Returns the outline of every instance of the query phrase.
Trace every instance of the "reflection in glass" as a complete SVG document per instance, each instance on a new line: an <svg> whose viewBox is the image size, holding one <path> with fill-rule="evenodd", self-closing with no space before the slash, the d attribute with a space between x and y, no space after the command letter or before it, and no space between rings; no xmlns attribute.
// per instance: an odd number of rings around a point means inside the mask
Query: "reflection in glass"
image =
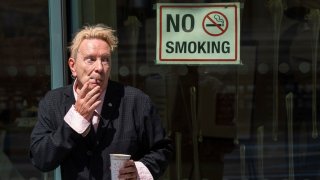
<svg viewBox="0 0 320 180"><path fill-rule="evenodd" d="M279 58L279 45L280 31L283 14L284 6L283 8L282 0L269 0L268 2L268 6L271 12L273 20L273 31L274 29L273 36L274 48L273 53L274 51L273 58L273 140L277 142L278 136L278 109L279 105L278 84Z"/></svg>
<svg viewBox="0 0 320 180"><path fill-rule="evenodd" d="M317 120L317 71L318 51L319 38L320 24L320 10L318 9L312 9L308 15L307 15L312 26L312 35L313 39L312 44L312 95L313 99L312 104L312 114L313 130L312 134L313 138L317 138L318 137Z"/></svg>

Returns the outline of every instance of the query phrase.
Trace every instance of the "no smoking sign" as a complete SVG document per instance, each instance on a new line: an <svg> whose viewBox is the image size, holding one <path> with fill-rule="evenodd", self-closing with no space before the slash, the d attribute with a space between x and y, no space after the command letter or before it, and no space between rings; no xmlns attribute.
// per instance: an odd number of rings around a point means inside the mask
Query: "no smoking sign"
<svg viewBox="0 0 320 180"><path fill-rule="evenodd" d="M209 3L185 4L159 3L157 6L157 52L156 63L159 64L240 64L240 54L239 50L240 38L240 3Z"/></svg>

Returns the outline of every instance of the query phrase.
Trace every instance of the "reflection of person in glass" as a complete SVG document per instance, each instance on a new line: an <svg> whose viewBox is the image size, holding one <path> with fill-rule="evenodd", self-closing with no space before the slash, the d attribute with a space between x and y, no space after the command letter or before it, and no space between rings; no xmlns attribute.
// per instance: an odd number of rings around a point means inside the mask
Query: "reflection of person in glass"
<svg viewBox="0 0 320 180"><path fill-rule="evenodd" d="M139 90L132 87L122 85L109 79L111 64L111 53L117 45L117 40L112 29L103 25L87 26L77 33L70 47L71 56L68 61L71 72L75 79L74 84L48 92L44 98L39 102L38 121L33 130L31 137L30 155L32 163L42 171L50 171L60 166L62 179L110 179L110 153L122 153L131 155L132 160L128 160L120 171L119 178L124 179L158 179L164 171L173 152L173 147L170 140L165 136L160 119L149 97Z"/></svg>

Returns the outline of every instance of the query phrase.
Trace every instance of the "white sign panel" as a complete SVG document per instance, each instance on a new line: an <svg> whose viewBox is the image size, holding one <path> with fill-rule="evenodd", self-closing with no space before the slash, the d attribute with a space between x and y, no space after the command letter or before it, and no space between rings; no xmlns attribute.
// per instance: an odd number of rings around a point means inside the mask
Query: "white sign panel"
<svg viewBox="0 0 320 180"><path fill-rule="evenodd" d="M156 63L159 64L240 64L240 3L199 3L195 4L173 3L157 3L157 51Z"/></svg>

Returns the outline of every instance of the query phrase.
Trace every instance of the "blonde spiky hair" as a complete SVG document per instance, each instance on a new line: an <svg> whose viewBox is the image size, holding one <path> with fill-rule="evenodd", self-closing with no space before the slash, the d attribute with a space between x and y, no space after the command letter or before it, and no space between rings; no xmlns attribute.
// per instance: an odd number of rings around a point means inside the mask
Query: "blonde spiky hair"
<svg viewBox="0 0 320 180"><path fill-rule="evenodd" d="M70 48L69 46L70 56L75 59L76 59L76 57L79 47L83 40L88 39L100 39L104 41L110 46L112 52L117 47L118 43L118 39L115 34L115 30L114 30L107 26L103 24L98 24L96 25L91 25L85 26L78 32L76 34L71 43Z"/></svg>

